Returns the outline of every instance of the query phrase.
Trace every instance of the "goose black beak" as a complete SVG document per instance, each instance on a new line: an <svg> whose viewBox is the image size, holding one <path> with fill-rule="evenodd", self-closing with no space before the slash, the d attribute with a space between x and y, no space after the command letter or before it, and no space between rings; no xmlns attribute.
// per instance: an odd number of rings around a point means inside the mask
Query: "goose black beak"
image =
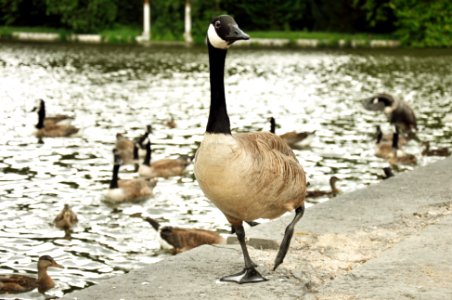
<svg viewBox="0 0 452 300"><path fill-rule="evenodd" d="M250 38L248 34L247 34L239 28L237 24L232 24L229 33L225 38L226 41L230 44L238 40L249 40Z"/></svg>

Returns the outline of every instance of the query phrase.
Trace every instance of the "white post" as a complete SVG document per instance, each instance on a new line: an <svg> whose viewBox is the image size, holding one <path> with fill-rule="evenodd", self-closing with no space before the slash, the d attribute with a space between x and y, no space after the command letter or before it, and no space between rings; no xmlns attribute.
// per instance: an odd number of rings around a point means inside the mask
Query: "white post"
<svg viewBox="0 0 452 300"><path fill-rule="evenodd" d="M151 11L150 10L150 0L144 0L144 5L143 9L144 13L143 18L143 39L146 40L150 40L151 38L151 24L150 15Z"/></svg>
<svg viewBox="0 0 452 300"><path fill-rule="evenodd" d="M184 37L186 45L190 45L194 42L193 41L191 33L191 0L185 0L185 23L184 21L185 27Z"/></svg>

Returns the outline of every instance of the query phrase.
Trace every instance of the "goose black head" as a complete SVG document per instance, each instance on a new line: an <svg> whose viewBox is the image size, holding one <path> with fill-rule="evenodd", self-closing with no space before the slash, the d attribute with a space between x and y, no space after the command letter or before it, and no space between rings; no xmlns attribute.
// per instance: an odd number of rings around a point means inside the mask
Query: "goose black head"
<svg viewBox="0 0 452 300"><path fill-rule="evenodd" d="M208 29L207 36L208 41L213 47L223 49L227 49L233 43L238 40L248 40L249 36L239 28L237 22L230 16L226 15L222 15L213 19L210 24Z"/></svg>
<svg viewBox="0 0 452 300"><path fill-rule="evenodd" d="M366 99L362 100L363 105L367 110L376 111L382 111L386 108L384 107L392 106L395 101L394 97L386 93L380 93Z"/></svg>

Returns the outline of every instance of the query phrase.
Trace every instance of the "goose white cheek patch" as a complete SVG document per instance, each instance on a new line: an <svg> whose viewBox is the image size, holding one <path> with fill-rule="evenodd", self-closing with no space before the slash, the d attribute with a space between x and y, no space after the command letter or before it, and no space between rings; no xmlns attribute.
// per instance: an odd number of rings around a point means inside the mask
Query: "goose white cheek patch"
<svg viewBox="0 0 452 300"><path fill-rule="evenodd" d="M211 45L216 48L225 49L229 48L229 46L227 42L220 37L218 35L213 25L211 23L208 29L208 38Z"/></svg>

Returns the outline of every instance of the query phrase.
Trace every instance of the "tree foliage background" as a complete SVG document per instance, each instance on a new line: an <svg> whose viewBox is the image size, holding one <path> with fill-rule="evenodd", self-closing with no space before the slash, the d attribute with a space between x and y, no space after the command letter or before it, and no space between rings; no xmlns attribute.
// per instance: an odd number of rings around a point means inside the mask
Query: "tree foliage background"
<svg viewBox="0 0 452 300"><path fill-rule="evenodd" d="M234 16L240 25L248 30L321 31L348 32L389 33L399 37L405 45L437 47L452 47L452 0L279 0L191 0L192 6L193 34L196 40L204 39L206 25L213 16L226 13ZM124 25L138 28L142 26L142 0L0 0L0 25L21 26L42 26L60 28L82 33L98 32L119 25ZM183 33L185 0L150 0L152 15L152 33L163 38L181 38Z"/></svg>

